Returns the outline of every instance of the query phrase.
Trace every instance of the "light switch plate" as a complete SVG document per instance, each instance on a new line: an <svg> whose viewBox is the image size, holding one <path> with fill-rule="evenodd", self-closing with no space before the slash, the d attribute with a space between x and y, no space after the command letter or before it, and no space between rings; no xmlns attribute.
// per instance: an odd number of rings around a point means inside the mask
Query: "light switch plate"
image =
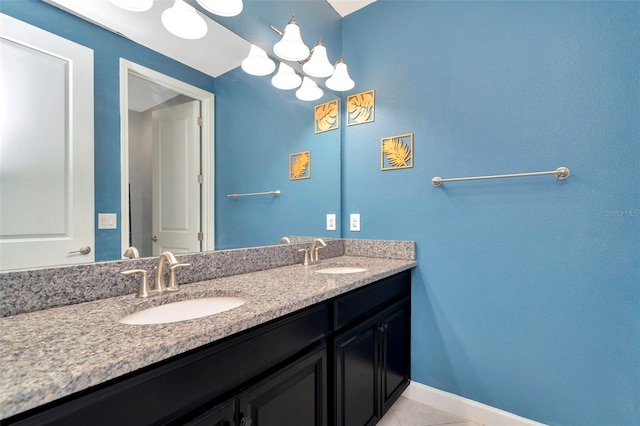
<svg viewBox="0 0 640 426"><path fill-rule="evenodd" d="M117 214L113 213L98 213L98 229L117 229Z"/></svg>
<svg viewBox="0 0 640 426"><path fill-rule="evenodd" d="M352 214L354 213L350 214L350 231L356 231L356 232L360 231L360 214Z"/></svg>
<svg viewBox="0 0 640 426"><path fill-rule="evenodd" d="M326 229L330 231L335 231L336 229L336 214L327 214L326 217Z"/></svg>

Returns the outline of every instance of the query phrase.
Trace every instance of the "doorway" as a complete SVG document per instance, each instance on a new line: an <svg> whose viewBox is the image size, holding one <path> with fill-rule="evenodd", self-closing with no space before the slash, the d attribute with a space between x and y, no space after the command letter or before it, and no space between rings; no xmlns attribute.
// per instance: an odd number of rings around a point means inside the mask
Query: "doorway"
<svg viewBox="0 0 640 426"><path fill-rule="evenodd" d="M167 250L176 254L212 250L214 238L213 149L213 94L136 64L121 59L120 87L121 91L121 145L122 221L121 245L122 253L130 246L136 246L141 257L156 256Z"/></svg>

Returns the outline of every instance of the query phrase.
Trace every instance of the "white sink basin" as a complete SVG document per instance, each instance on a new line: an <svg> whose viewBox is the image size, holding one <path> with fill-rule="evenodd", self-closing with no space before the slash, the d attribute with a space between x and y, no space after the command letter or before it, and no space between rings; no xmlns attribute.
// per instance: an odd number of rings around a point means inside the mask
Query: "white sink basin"
<svg viewBox="0 0 640 426"><path fill-rule="evenodd" d="M118 322L126 324L159 324L176 322L208 316L226 311L242 305L247 300L237 297L208 297L170 303L138 311L123 318Z"/></svg>
<svg viewBox="0 0 640 426"><path fill-rule="evenodd" d="M331 267L317 270L316 273L331 274L347 274L363 272L368 270L364 268L358 267L342 266L344 267Z"/></svg>

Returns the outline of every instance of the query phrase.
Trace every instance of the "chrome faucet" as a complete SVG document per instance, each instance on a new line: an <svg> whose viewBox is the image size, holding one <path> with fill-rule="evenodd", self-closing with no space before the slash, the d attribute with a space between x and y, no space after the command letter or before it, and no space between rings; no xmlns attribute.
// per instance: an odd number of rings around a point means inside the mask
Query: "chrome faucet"
<svg viewBox="0 0 640 426"><path fill-rule="evenodd" d="M318 253L320 249L326 247L327 245L322 239L318 238L313 240L310 248L299 249L298 251L303 253L303 260L302 265L306 266L314 264L319 262L319 253ZM318 243L320 246L316 246Z"/></svg>
<svg viewBox="0 0 640 426"><path fill-rule="evenodd" d="M120 272L125 275L129 275L139 273L141 277L136 297L143 298L163 294L167 292L174 292L179 290L176 272L177 268L191 265L188 263L179 263L171 252L166 251L159 256L156 270L156 274L153 287L150 287L148 280L148 275L147 271L140 269L135 269ZM165 261L168 261L170 271L168 285L164 277L164 267Z"/></svg>
<svg viewBox="0 0 640 426"><path fill-rule="evenodd" d="M155 284L153 289L151 290L156 292L156 294L161 294L165 292L179 291L179 287L177 282L176 271L177 268L191 265L188 263L179 263L171 252L165 251L159 256L156 269ZM164 267L165 261L168 261L170 272L168 286L164 276Z"/></svg>
<svg viewBox="0 0 640 426"><path fill-rule="evenodd" d="M318 238L314 239L310 248L310 261L311 263L315 263L319 262L319 250L322 248L326 247L327 245L321 238ZM320 244L320 246L316 248L316 244Z"/></svg>
<svg viewBox="0 0 640 426"><path fill-rule="evenodd" d="M121 274L126 275L130 275L138 273L141 274L141 278L136 295L137 298L146 298L152 295L149 285L148 280L148 275L147 270L137 269L122 271Z"/></svg>
<svg viewBox="0 0 640 426"><path fill-rule="evenodd" d="M140 257L139 252L136 247L132 246L131 246L127 248L123 254L123 258L124 257L132 259L136 259Z"/></svg>

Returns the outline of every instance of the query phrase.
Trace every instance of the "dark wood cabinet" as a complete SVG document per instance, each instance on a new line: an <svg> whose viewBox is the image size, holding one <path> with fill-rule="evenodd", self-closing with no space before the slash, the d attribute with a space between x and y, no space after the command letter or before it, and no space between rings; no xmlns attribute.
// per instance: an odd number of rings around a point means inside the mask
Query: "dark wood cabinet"
<svg viewBox="0 0 640 426"><path fill-rule="evenodd" d="M375 424L379 419L380 409L378 395L379 336L376 320L366 322L343 333L335 339L335 356L334 360L335 370L335 417L337 426L361 426Z"/></svg>
<svg viewBox="0 0 640 426"><path fill-rule="evenodd" d="M219 404L208 410L194 419L185 423L186 426L234 426L236 417L235 410L235 398L231 398Z"/></svg>
<svg viewBox="0 0 640 426"><path fill-rule="evenodd" d="M0 425L137 425L253 426L362 426L375 424L408 385L410 368L410 271L405 271L338 297L181 355L18 415L0 421Z"/></svg>
<svg viewBox="0 0 640 426"><path fill-rule="evenodd" d="M338 299L334 303L334 318L336 327L342 327L334 339L334 380L335 386L334 412L335 426L363 426L376 424L409 384L410 370L410 282L408 273L397 275ZM340 318L350 318L352 321L341 321Z"/></svg>
<svg viewBox="0 0 640 426"><path fill-rule="evenodd" d="M380 371L381 377L380 391L382 411L384 414L407 387L410 379L410 301L407 299L383 312L380 334Z"/></svg>
<svg viewBox="0 0 640 426"><path fill-rule="evenodd" d="M321 348L288 366L274 375L270 376L238 396L239 426L327 426L327 398L326 349L323 345Z"/></svg>
<svg viewBox="0 0 640 426"><path fill-rule="evenodd" d="M410 366L409 355L409 302L405 299L381 313L340 334L335 340L335 392L336 398L335 409L336 426L362 426L376 424L408 385Z"/></svg>
<svg viewBox="0 0 640 426"><path fill-rule="evenodd" d="M184 423L189 426L327 426L327 362L326 349L325 344L275 372L233 397L207 410L192 420Z"/></svg>

